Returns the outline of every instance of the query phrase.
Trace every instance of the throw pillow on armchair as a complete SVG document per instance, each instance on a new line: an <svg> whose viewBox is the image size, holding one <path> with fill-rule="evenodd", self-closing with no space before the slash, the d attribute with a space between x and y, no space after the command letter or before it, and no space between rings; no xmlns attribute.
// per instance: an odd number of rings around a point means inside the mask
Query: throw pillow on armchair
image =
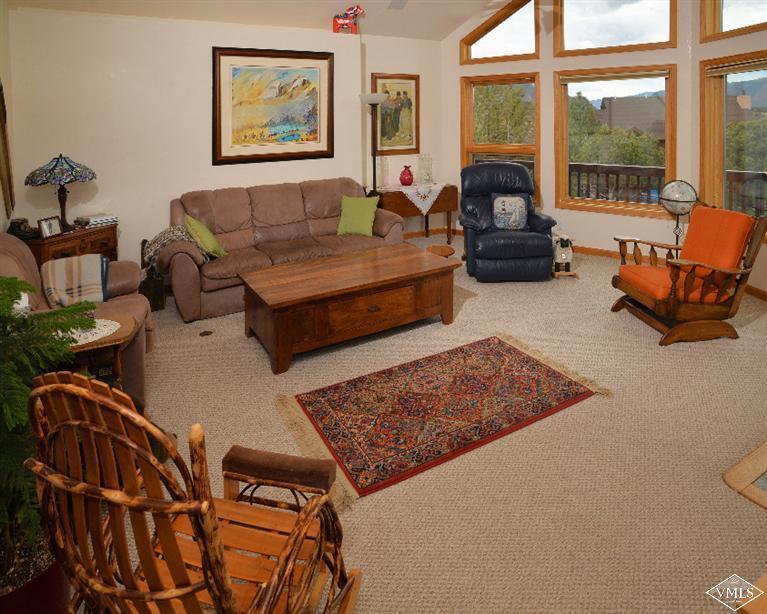
<svg viewBox="0 0 767 614"><path fill-rule="evenodd" d="M493 223L496 228L507 230L530 230L527 222L528 216L528 210L532 204L530 196L524 193L516 194L499 194L495 193L491 195L493 206Z"/></svg>

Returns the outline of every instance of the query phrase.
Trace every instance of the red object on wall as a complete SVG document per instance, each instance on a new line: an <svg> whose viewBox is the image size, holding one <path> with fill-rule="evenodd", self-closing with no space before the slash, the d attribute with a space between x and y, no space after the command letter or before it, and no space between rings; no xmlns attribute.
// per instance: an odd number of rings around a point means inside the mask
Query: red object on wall
<svg viewBox="0 0 767 614"><path fill-rule="evenodd" d="M357 21L359 17L365 14L364 9L357 4L346 9L346 12L335 15L333 19L333 32L336 33L341 32L354 34L358 34L358 26Z"/></svg>
<svg viewBox="0 0 767 614"><path fill-rule="evenodd" d="M408 186L412 185L413 181L413 174L410 168L412 167L405 165L403 170L400 175L400 183L404 186Z"/></svg>

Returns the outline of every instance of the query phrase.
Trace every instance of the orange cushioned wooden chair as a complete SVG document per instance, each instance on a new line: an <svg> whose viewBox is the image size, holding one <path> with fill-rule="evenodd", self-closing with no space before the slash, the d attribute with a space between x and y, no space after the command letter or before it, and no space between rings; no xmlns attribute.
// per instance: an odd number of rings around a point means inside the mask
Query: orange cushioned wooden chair
<svg viewBox="0 0 767 614"><path fill-rule="evenodd" d="M626 293L611 308L615 313L624 308L663 334L660 346L682 341L698 341L723 337L738 338L737 331L725 321L736 314L744 294L748 278L767 229L767 218L757 218L741 213L719 209L698 204L692 210L686 238L682 246L618 236L621 264L618 275L613 277L612 285ZM644 264L640 245L649 245L649 264ZM656 247L666 251L666 264L659 263ZM627 264L628 243L633 243L633 264Z"/></svg>
<svg viewBox="0 0 767 614"><path fill-rule="evenodd" d="M197 613L214 608L218 612L314 612L324 597L325 611L352 612L359 590L360 572L346 572L340 550L343 532L327 493L305 498L305 504L291 503L250 495L246 498L259 506L211 496L203 431L199 424L192 427L189 438L191 473L168 436L136 412L128 396L99 382L65 372L38 377L30 397L30 412L37 439L37 459L29 459L25 465L36 474L38 496L54 552L76 590L71 612L83 604L88 612ZM282 486L296 493L300 486L264 479L270 486ZM250 481L244 492L259 485L259 479L240 478ZM168 456L168 467L158 459L158 454Z"/></svg>

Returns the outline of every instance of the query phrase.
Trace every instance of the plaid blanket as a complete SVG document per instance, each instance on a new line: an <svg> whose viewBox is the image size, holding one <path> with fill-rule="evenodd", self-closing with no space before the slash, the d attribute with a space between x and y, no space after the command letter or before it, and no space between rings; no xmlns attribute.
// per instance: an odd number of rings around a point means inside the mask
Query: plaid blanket
<svg viewBox="0 0 767 614"><path fill-rule="evenodd" d="M99 303L108 301L107 280L109 259L105 256L98 254L90 254L81 256L51 260L44 263L41 268L42 283L45 294L51 307L69 305L83 301L89 301L95 303Z"/></svg>
<svg viewBox="0 0 767 614"><path fill-rule="evenodd" d="M143 249L143 254L144 260L148 269L156 269L157 259L163 248L176 241L187 241L195 244L199 248L195 240L189 233L185 226L172 226L163 230L152 239L147 241ZM205 262L209 261L209 257L205 251L200 248L200 252Z"/></svg>

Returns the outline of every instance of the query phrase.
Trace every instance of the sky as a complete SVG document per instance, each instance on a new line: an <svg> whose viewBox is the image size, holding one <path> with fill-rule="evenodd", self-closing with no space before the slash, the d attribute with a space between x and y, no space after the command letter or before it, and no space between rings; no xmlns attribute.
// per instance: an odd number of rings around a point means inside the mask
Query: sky
<svg viewBox="0 0 767 614"><path fill-rule="evenodd" d="M584 96L590 100L595 100L610 96L621 97L635 95L641 93L661 91L665 89L665 79L662 77L655 77L651 78L631 79L620 79L605 81L598 81L575 83L568 84L568 94L573 97L577 92L581 92Z"/></svg>
<svg viewBox="0 0 767 614"><path fill-rule="evenodd" d="M476 58L531 53L535 51L533 2L531 1L471 46L471 57Z"/></svg>
<svg viewBox="0 0 767 614"><path fill-rule="evenodd" d="M576 49L620 45L668 40L669 14L669 0L568 0L565 4L565 49Z"/></svg>
<svg viewBox="0 0 767 614"><path fill-rule="evenodd" d="M763 0L723 0L722 7L723 12L722 19L722 25L724 30L728 30L749 25L756 23L767 21L767 1Z"/></svg>

